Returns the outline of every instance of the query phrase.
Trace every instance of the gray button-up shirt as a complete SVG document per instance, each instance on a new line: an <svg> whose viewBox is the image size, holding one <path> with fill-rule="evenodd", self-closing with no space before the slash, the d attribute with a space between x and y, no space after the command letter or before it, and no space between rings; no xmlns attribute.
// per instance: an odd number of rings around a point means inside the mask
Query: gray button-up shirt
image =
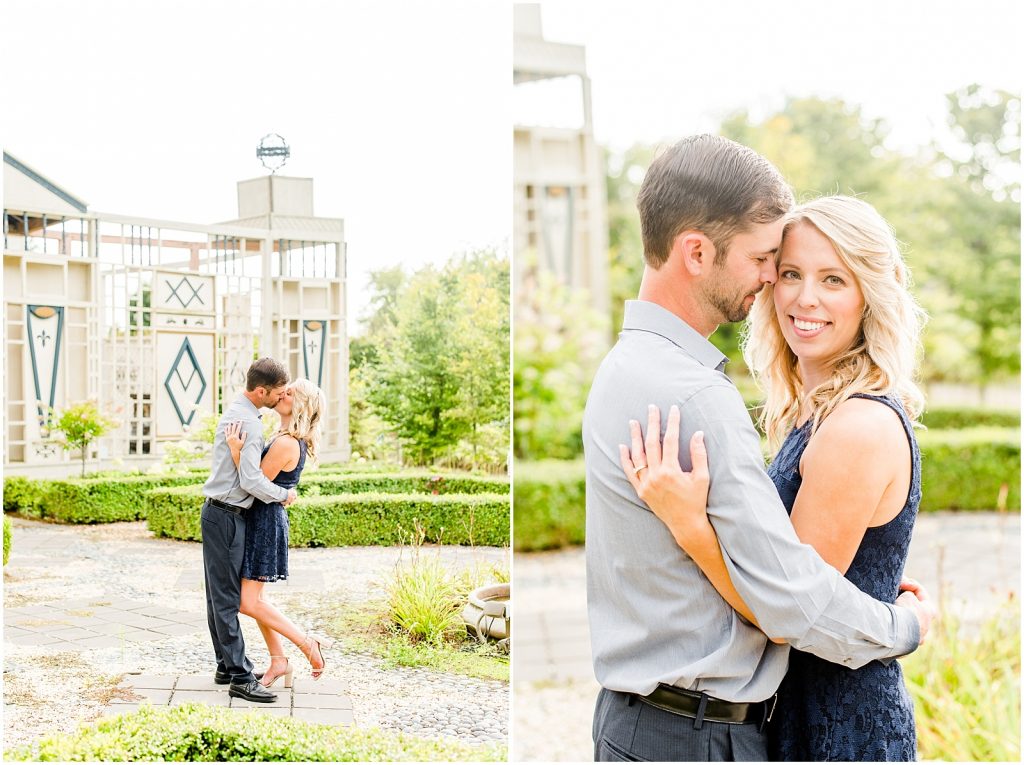
<svg viewBox="0 0 1024 765"><path fill-rule="evenodd" d="M679 318L652 302L628 301L620 340L604 359L593 382L583 421L586 471L588 605L595 674L602 687L647 695L661 682L737 702L757 702L773 695L786 672L790 646L774 644L730 607L662 523L639 499L621 469L618 445L630 443L628 420L645 422L648 404L660 406L663 422L672 403L681 406L680 462L685 470L691 469L688 444L695 430L704 430L710 470L709 517L716 531L734 585L767 633L822 658L854 668L876 659L885 660L911 652L918 645L919 625L912 611L873 600L821 559L813 548L799 541L771 480L766 475L759 440L737 389L723 371L725 358L711 343Z"/></svg>
<svg viewBox="0 0 1024 765"><path fill-rule="evenodd" d="M284 501L288 495L287 490L271 482L263 473L260 467L263 447L263 434L258 409L243 395L239 395L222 416L217 426L212 454L211 476L202 488L205 496L239 507L250 508L254 496L268 503ZM226 426L233 422L241 422L246 436L241 452L239 467L235 467L225 435Z"/></svg>

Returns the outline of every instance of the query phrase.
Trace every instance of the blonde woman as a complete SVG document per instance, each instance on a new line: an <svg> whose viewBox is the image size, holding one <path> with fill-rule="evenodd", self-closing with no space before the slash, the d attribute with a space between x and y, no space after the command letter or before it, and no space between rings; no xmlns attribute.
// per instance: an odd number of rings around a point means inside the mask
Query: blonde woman
<svg viewBox="0 0 1024 765"><path fill-rule="evenodd" d="M286 689L292 686L294 672L283 650L282 636L295 644L310 662L313 678L318 680L325 668L323 649L330 648L333 641L310 632L304 633L263 596L265 583L286 579L288 574L288 548L289 524L287 510L279 503L267 504L256 498L247 515L247 530L242 569L241 599L240 612L255 619L264 638L272 661L260 682L269 688L282 676ZM275 408L280 418L280 427L262 452L261 468L265 476L279 486L289 489L297 486L307 458L315 462L320 442L325 400L323 391L308 380L300 378L289 384ZM228 426L227 439L234 461L238 466L245 435L237 426Z"/></svg>
<svg viewBox="0 0 1024 765"><path fill-rule="evenodd" d="M907 289L908 274L890 226L868 203L851 197L835 196L816 199L789 212L776 258L777 281L766 286L754 302L744 342L744 357L767 397L761 421L775 455L768 470L799 537L863 591L882 602L896 602L921 493L920 455L913 427L923 408L923 396L914 381L916 353L923 315ZM914 711L898 663L873 661L854 670L793 649L768 735L769 758L788 761L886 761L915 759ZM645 451L638 423L632 421L633 453L622 446L623 468L645 502L666 523L722 595L743 613L749 613L731 582L710 523L694 526L694 518L705 513L707 486L706 456L698 436L692 446L694 473L684 474L678 464L679 410L671 408L664 461L653 445ZM916 590L919 585L906 579L902 588ZM687 533L702 526L707 533Z"/></svg>

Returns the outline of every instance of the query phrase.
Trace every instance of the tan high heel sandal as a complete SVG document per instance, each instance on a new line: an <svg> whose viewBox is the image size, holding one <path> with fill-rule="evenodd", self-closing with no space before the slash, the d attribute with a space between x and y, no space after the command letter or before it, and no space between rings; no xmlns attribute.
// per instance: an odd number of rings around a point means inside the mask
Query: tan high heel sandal
<svg viewBox="0 0 1024 765"><path fill-rule="evenodd" d="M311 673L314 680L319 679L323 674L326 668L326 660L323 651L331 648L334 644L333 639L318 634L308 630L301 647L309 646L309 654L306 658L310 660L311 668L312 666L313 645L315 642L317 651L325 666L318 668L313 667Z"/></svg>
<svg viewBox="0 0 1024 765"><path fill-rule="evenodd" d="M281 656L273 656L272 654L271 659L282 658L286 658L286 668L284 672L273 677L269 683L263 682L264 687L271 688L279 678L284 677L284 688L288 689L293 687L293 682L294 670L291 666L289 657ZM270 671L269 666L267 672L263 675L269 674Z"/></svg>

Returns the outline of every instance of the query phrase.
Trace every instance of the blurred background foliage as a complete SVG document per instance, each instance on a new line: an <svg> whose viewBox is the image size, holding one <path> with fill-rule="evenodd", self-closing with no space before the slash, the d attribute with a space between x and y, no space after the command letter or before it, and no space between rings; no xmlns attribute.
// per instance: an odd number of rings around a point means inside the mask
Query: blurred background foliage
<svg viewBox="0 0 1024 765"><path fill-rule="evenodd" d="M762 153L782 171L800 201L835 193L857 195L874 205L893 226L913 275L913 291L930 316L924 335L921 374L923 384L954 383L977 389L984 404L988 388L1020 379L1020 99L1008 92L971 85L947 95L947 122L942 137L911 151L887 148L888 128L883 121L866 117L859 106L835 99L792 98L777 112L757 121L745 110L724 118L718 132ZM581 454L578 422L597 363L610 346L621 325L624 300L636 298L643 266L642 245L635 200L646 169L660 147L639 143L620 153L606 152L612 336L596 337L570 290L547 284L543 313L516 305L515 404L515 456L529 460L572 457ZM738 350L739 325L723 325L710 340L730 356L728 371L745 395L755 396ZM557 336L565 343L560 351L529 338L544 335L544 323L558 324ZM535 387L538 378L547 381L538 399Z"/></svg>
<svg viewBox="0 0 1024 765"><path fill-rule="evenodd" d="M457 468L494 472L507 469L510 435L509 407L510 279L508 254L494 250L480 250L452 257L442 269L430 265L410 274L398 266L371 273L369 308L362 321L363 331L350 339L350 433L354 460L385 460L411 465Z"/></svg>

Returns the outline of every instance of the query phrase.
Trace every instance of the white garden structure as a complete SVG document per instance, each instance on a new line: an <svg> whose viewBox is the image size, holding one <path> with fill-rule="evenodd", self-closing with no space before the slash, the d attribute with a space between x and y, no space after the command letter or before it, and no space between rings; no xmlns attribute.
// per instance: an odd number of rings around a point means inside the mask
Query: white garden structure
<svg viewBox="0 0 1024 765"><path fill-rule="evenodd" d="M220 411L243 388L245 371L254 357L270 355L285 363L293 377L304 376L322 386L329 402L322 451L324 460L348 459L348 364L344 225L342 219L314 217L312 179L271 175L238 183L239 219L214 226L91 212L86 204L15 157L4 152L4 464L6 473L55 476L73 470L76 456L62 451L49 436L49 411L90 398L118 422L117 428L90 448L90 467L143 467L159 459L168 443L182 440L208 413Z"/></svg>

